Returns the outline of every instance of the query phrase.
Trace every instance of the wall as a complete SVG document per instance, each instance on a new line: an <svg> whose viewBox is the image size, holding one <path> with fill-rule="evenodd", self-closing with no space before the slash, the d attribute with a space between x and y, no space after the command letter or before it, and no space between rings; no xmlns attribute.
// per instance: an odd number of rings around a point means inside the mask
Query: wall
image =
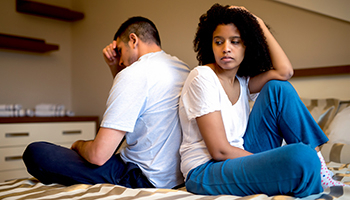
<svg viewBox="0 0 350 200"><path fill-rule="evenodd" d="M302 0L274 0L284 3L315 12L329 16L334 17L338 19L344 20L348 22L350 22L350 14L349 10L350 6L350 1L346 0L339 0L335 3L334 1L326 0L306 0L308 1Z"/></svg>
<svg viewBox="0 0 350 200"><path fill-rule="evenodd" d="M213 3L232 4L230 0L181 0L173 1L151 0L136 0L132 1L124 0L63 0L40 0L46 2L59 4L85 13L85 18L79 22L70 23L15 13L14 1L0 1L0 32L31 36L45 39L49 43L56 43L60 45L59 51L43 55L0 50L0 104L17 102L30 106L43 101L57 103L63 103L69 106L79 115L98 115L102 117L112 80L109 70L103 60L102 49L111 42L115 32L122 22L133 15L140 15L150 18L157 26L161 34L162 46L165 51L178 57L193 67L197 64L193 50L192 43L200 15L210 8ZM235 0L235 5L243 5L270 25L271 30L289 57L295 68L302 68L350 64L350 38L348 34L350 30L350 23L284 4L269 0ZM333 97L344 99L350 99L349 87L344 87L350 85L350 75L303 78L293 78L291 81L301 96L322 98Z"/></svg>
<svg viewBox="0 0 350 200"><path fill-rule="evenodd" d="M93 0L75 0L73 5L87 13L83 22L73 27L73 78L73 106L78 112L83 114L98 113L103 114L105 103L112 81L109 71L102 58L102 49L110 42L119 25L129 17L139 15L147 17L154 21L158 28L161 36L162 46L165 51L178 57L186 62L193 68L197 63L192 47L192 43L200 15L210 8L213 3L218 2L222 4L231 4L233 1L223 0L216 1L210 0L182 0L172 1L150 0L146 1L138 0L131 1L121 0L106 0L97 2ZM328 66L350 64L350 39L348 35L350 28L350 24L346 22L273 1L261 0L235 0L235 4L244 6L263 19L272 27L271 31L289 56L294 67L298 68ZM330 97L336 97L344 99L350 99L350 89L341 86L350 85L350 75L341 76L302 78L293 78L291 81L301 96L325 98ZM319 90L320 87L327 90Z"/></svg>
<svg viewBox="0 0 350 200"><path fill-rule="evenodd" d="M45 54L0 49L0 104L10 104L15 103L22 104L24 108L33 108L36 104L43 103L47 103L64 104L69 110L71 107L71 59L72 61L71 52L71 23L57 20L29 15L16 12L16 5L15 0L0 1L0 33L17 35L35 38L44 39L47 43L58 44L60 50ZM71 0L50 0L52 4L69 8L71 5Z"/></svg>

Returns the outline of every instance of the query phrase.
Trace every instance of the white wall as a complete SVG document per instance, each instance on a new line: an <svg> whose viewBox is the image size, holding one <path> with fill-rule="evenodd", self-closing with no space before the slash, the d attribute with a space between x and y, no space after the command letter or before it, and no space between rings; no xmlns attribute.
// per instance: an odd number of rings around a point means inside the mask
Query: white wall
<svg viewBox="0 0 350 200"><path fill-rule="evenodd" d="M40 102L62 103L73 109L77 115L98 115L102 117L112 80L109 70L103 60L102 50L112 39L114 34L121 23L131 16L138 15L147 17L154 21L160 32L163 49L167 52L177 56L193 67L197 64L193 50L192 43L200 15L207 11L213 3L232 4L230 0L179 0L175 1L153 0L98 0L39 0L52 4L61 5L85 13L85 19L72 23L22 14L15 12L15 0L0 1L0 33L8 33L46 39L48 43L60 44L60 51L44 54L36 54L5 50L0 50L0 104L7 103L21 103L27 107L31 107ZM350 23L270 0L235 0L235 4L244 6L260 17L271 26L271 30L289 57L294 67L299 68L341 65L350 65L350 36ZM350 99L350 93L349 89L350 75L328 76L305 78L294 78L290 80L302 97L332 97L344 99Z"/></svg>

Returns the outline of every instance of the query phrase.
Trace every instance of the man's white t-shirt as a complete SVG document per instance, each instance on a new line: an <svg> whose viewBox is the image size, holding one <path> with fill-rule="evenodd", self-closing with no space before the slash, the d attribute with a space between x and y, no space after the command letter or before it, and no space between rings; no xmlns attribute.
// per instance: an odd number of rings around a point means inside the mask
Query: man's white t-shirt
<svg viewBox="0 0 350 200"><path fill-rule="evenodd" d="M163 51L158 52L152 53L144 55L135 62L118 73L114 80L107 103L107 107L100 127L116 129L127 132L125 136L127 144L126 148L121 150L121 157L124 162L131 162L138 165L145 175L155 187L164 188L171 188L184 182L180 169L180 157L178 152L181 141L181 128L178 113L178 103L183 84L189 72L189 67L183 62L175 57L173 57Z"/></svg>
<svg viewBox="0 0 350 200"><path fill-rule="evenodd" d="M237 77L240 84L240 95L238 100L233 106L224 90L215 72L208 66L198 66L191 71L186 81L182 91L179 107L179 111L183 134L182 144L180 148L181 162L181 170L185 178L190 170L209 161L211 158L200 132L196 120L196 118L215 111L221 111L227 138L229 142L232 146L238 147L243 149L243 138L246 128L250 111L249 100L254 100L258 94L252 95L250 93L248 87L249 78Z"/></svg>

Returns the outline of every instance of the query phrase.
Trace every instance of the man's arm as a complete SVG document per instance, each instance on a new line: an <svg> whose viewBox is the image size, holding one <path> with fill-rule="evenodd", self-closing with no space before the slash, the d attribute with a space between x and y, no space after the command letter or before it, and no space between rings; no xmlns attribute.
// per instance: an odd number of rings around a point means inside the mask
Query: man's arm
<svg viewBox="0 0 350 200"><path fill-rule="evenodd" d="M103 54L105 61L109 67L111 71L113 78L115 77L117 73L126 67L122 66L120 66L119 63L119 58L116 52L115 51L116 45L116 41L113 41L113 42L106 46L103 50Z"/></svg>
<svg viewBox="0 0 350 200"><path fill-rule="evenodd" d="M94 140L87 141L79 140L73 143L71 149L74 150L90 163L101 166L109 160L122 140L126 132L108 128L101 127L99 131Z"/></svg>

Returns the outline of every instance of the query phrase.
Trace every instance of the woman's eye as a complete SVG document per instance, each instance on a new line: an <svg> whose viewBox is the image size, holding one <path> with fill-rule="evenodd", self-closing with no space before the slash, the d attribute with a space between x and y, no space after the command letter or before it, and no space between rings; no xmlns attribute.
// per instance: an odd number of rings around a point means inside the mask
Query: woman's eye
<svg viewBox="0 0 350 200"><path fill-rule="evenodd" d="M233 44L239 44L241 42L238 40L234 40L230 42Z"/></svg>
<svg viewBox="0 0 350 200"><path fill-rule="evenodd" d="M219 45L223 43L222 41L215 41L215 44Z"/></svg>

